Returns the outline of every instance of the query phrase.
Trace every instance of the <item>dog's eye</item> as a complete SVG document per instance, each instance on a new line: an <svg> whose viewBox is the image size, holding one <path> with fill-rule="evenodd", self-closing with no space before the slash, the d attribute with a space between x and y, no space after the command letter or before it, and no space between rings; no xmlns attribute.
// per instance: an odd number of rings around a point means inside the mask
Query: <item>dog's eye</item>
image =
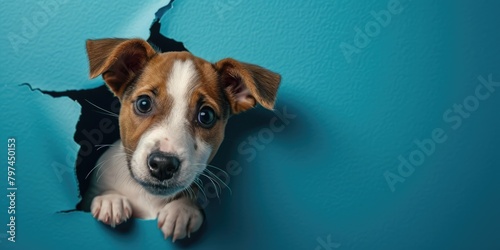
<svg viewBox="0 0 500 250"><path fill-rule="evenodd" d="M198 123L204 128L210 128L215 124L216 118L215 113L213 109L207 106L202 106L204 107L201 107L198 113Z"/></svg>
<svg viewBox="0 0 500 250"><path fill-rule="evenodd" d="M143 96L139 96L135 103L135 107L136 111L140 114L146 114L150 112L152 108L151 98L150 97L146 95L141 95Z"/></svg>

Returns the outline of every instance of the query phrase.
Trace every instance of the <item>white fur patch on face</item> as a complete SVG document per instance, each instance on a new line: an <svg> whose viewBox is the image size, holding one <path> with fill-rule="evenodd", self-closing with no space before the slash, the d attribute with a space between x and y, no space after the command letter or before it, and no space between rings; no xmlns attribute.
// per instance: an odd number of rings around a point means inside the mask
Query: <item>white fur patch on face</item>
<svg viewBox="0 0 500 250"><path fill-rule="evenodd" d="M170 76L167 82L167 91L172 98L173 96L173 106L169 116L166 120L166 125L168 129L172 129L172 136L179 137L185 134L188 124L186 118L189 102L197 75L195 68L191 60L187 60L185 61L178 61L174 62ZM175 139L181 139L180 137Z"/></svg>
<svg viewBox="0 0 500 250"><path fill-rule="evenodd" d="M131 166L131 170L135 179L141 183L170 186L171 187L187 188L204 169L212 150L210 145L198 138L194 138L190 132L191 120L187 117L189 110L198 107L189 107L190 99L198 77L196 68L191 60L182 61L178 60L173 63L171 71L165 85L168 94L173 99L171 110L168 115L159 123L155 124L142 135L137 147L132 157ZM147 164L147 157L155 150L160 150L166 153L177 156L182 163L178 171L171 179L161 182L153 178L150 173ZM194 146L195 142L197 146L196 151Z"/></svg>

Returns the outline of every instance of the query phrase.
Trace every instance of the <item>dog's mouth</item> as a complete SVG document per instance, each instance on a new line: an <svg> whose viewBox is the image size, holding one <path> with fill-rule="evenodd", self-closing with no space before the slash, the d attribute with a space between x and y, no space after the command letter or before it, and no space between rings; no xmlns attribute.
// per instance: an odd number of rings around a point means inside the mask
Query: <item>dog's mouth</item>
<svg viewBox="0 0 500 250"><path fill-rule="evenodd" d="M140 185L148 192L154 195L165 196L172 196L177 194L182 191L187 189L191 184L188 179L182 178L179 172L170 177L166 180L161 181L151 176L140 177L135 175L131 168L130 173L133 179Z"/></svg>
<svg viewBox="0 0 500 250"><path fill-rule="evenodd" d="M166 196L170 196L175 194L187 188L183 186L176 183L165 184L148 182L134 178L140 185L150 193L156 195Z"/></svg>

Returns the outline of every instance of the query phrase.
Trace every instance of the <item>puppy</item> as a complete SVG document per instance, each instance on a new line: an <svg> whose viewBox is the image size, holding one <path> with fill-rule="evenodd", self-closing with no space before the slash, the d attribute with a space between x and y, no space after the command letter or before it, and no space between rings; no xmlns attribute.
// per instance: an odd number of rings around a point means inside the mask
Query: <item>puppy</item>
<svg viewBox="0 0 500 250"><path fill-rule="evenodd" d="M281 76L258 66L237 61L229 58L221 60L213 64L186 52L158 53L143 39L103 39L101 40L88 40L86 45L89 61L91 79L101 75L109 88L120 100L121 108L119 116L120 140L115 143L103 154L90 174L90 186L83 199L84 210L90 211L96 219L114 227L132 217L158 220L158 226L166 237L172 237L173 241L183 238L198 230L204 220L195 198L199 177L216 153L224 137L224 128L229 117L254 107L259 104L268 109L273 109Z"/></svg>

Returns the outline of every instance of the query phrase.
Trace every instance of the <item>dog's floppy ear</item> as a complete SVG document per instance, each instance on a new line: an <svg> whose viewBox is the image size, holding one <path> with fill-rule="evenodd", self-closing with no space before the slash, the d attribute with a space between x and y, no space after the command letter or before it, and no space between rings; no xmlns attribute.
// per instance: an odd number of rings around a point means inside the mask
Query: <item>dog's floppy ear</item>
<svg viewBox="0 0 500 250"><path fill-rule="evenodd" d="M227 97L230 103L232 114L236 114L254 107L259 103L264 107L268 109L273 109L278 88L282 77L278 74L256 65L240 62L230 58L226 58L215 63L215 67L218 72L221 83Z"/></svg>
<svg viewBox="0 0 500 250"><path fill-rule="evenodd" d="M111 39L87 40L86 47L89 60L90 72L90 77L94 78L101 75L106 83L115 95L121 99L126 86L144 67L150 58L157 53L145 40L139 39L125 39L113 38Z"/></svg>

